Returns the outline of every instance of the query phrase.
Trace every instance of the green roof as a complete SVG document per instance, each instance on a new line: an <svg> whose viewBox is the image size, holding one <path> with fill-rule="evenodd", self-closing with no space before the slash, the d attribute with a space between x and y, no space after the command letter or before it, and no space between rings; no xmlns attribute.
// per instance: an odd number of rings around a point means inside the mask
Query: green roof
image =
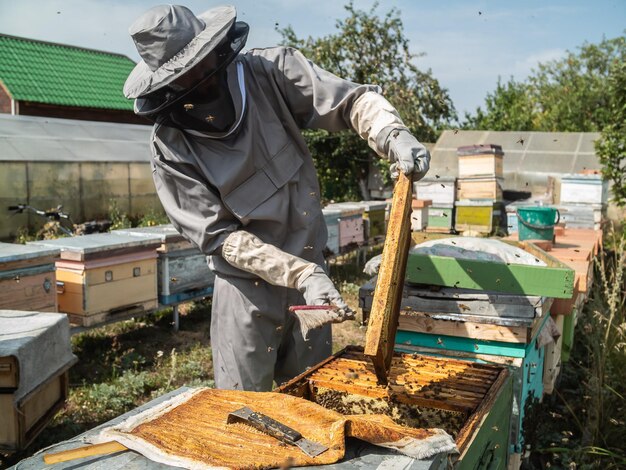
<svg viewBox="0 0 626 470"><path fill-rule="evenodd" d="M125 110L133 110L133 103L123 96L123 84L136 63L124 55L10 36L0 34L0 80L15 100L69 106Z"/></svg>

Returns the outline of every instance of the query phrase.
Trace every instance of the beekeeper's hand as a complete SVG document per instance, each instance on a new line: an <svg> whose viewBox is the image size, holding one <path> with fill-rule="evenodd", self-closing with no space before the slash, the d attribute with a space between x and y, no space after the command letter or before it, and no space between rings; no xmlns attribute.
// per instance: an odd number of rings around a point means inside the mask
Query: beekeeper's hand
<svg viewBox="0 0 626 470"><path fill-rule="evenodd" d="M337 307L337 321L341 321L353 319L355 315L354 311L347 305L329 277L321 267L317 266L312 273L299 282L298 289L303 295L307 305L333 305Z"/></svg>
<svg viewBox="0 0 626 470"><path fill-rule="evenodd" d="M412 174L412 180L417 181L424 177L429 169L430 159L430 155L427 149L405 128L391 129L386 140L384 149L387 155L389 160L392 164L390 168L392 178L396 179L401 172L408 176ZM383 132L388 131L386 127Z"/></svg>

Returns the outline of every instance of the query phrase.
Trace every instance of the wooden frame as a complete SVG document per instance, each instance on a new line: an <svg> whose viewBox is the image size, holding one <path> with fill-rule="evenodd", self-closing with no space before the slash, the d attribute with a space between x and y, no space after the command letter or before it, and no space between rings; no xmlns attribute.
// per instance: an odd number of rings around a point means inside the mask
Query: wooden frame
<svg viewBox="0 0 626 470"><path fill-rule="evenodd" d="M383 384L387 383L387 374L391 363L397 326L407 260L407 254L410 242L411 224L410 220L412 195L412 183L410 178L401 173L395 186L385 242L373 302L365 344L365 355L371 357L379 382Z"/></svg>
<svg viewBox="0 0 626 470"><path fill-rule="evenodd" d="M485 365L452 358L440 358L411 354L404 354L394 353L395 358L406 357L416 359L426 358L436 364L434 371L442 370L446 367L456 367L487 368L495 372L495 377L487 388L487 392L483 395L479 403L468 416L457 435L456 442L459 452L461 461L470 453L479 454L484 450L473 448L474 441L479 433L498 433L498 426L484 428L484 424L488 420L494 404L500 397L506 387L511 387L510 374L505 366ZM278 393L285 393L307 399L312 399L309 379L313 374L321 370L347 355L363 353L360 347L349 346L304 372L285 384L274 390ZM435 398L424 402L424 406L432 405L439 406L443 409L454 409L451 404L446 404L446 398ZM504 446L508 445L508 432L504 432ZM502 431L508 431L509 415L504 417L507 427ZM347 379L343 386L350 388L351 379ZM422 383L420 376L415 376L416 384ZM414 406L419 406L422 400L417 399ZM428 371L424 368L424 376L428 375ZM503 403L510 409L511 403ZM503 418L492 416L492 420ZM338 376L338 381L333 383L339 384L340 376ZM360 386L354 384L355 390ZM357 361L351 360L357 366ZM440 395L445 396L445 392Z"/></svg>

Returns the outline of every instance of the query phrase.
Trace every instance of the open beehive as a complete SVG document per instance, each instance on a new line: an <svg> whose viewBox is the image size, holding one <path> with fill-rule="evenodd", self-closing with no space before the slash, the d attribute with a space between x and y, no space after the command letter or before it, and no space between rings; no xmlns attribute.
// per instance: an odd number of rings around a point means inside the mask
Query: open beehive
<svg viewBox="0 0 626 470"><path fill-rule="evenodd" d="M387 415L398 424L418 428L442 428L454 437L460 453L457 460L458 468L479 468L488 466L485 462L497 462L490 468L504 468L507 456L512 390L512 384L505 367L479 364L455 359L413 354L400 354L393 351L402 296L410 236L411 182L401 174L395 187L388 227L364 348L348 347L280 387L277 391L304 398L345 415L366 414L378 414Z"/></svg>
<svg viewBox="0 0 626 470"><path fill-rule="evenodd" d="M345 415L370 414L383 414L392 418L396 423L415 428L442 428L452 435L456 442L461 456L465 455L481 429L490 434L499 429L508 430L509 412L494 412L496 408L510 406L511 394L507 370L503 367L417 354L394 354L389 372L387 386L379 384L372 364L359 347L350 346L336 354L280 387L275 391L304 398ZM506 449L509 437L504 431L499 447ZM489 415L496 424L492 426L483 426Z"/></svg>

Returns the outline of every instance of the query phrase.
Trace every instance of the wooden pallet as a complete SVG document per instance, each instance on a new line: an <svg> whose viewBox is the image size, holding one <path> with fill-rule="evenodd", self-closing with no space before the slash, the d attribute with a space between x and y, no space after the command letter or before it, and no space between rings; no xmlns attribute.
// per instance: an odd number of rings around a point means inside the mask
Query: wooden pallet
<svg viewBox="0 0 626 470"><path fill-rule="evenodd" d="M85 315L70 313L68 315L71 324L75 326L90 327L98 326L113 322L122 321L137 316L141 316L152 312L158 308L158 302L155 300L149 300L147 301L107 311L85 314Z"/></svg>

